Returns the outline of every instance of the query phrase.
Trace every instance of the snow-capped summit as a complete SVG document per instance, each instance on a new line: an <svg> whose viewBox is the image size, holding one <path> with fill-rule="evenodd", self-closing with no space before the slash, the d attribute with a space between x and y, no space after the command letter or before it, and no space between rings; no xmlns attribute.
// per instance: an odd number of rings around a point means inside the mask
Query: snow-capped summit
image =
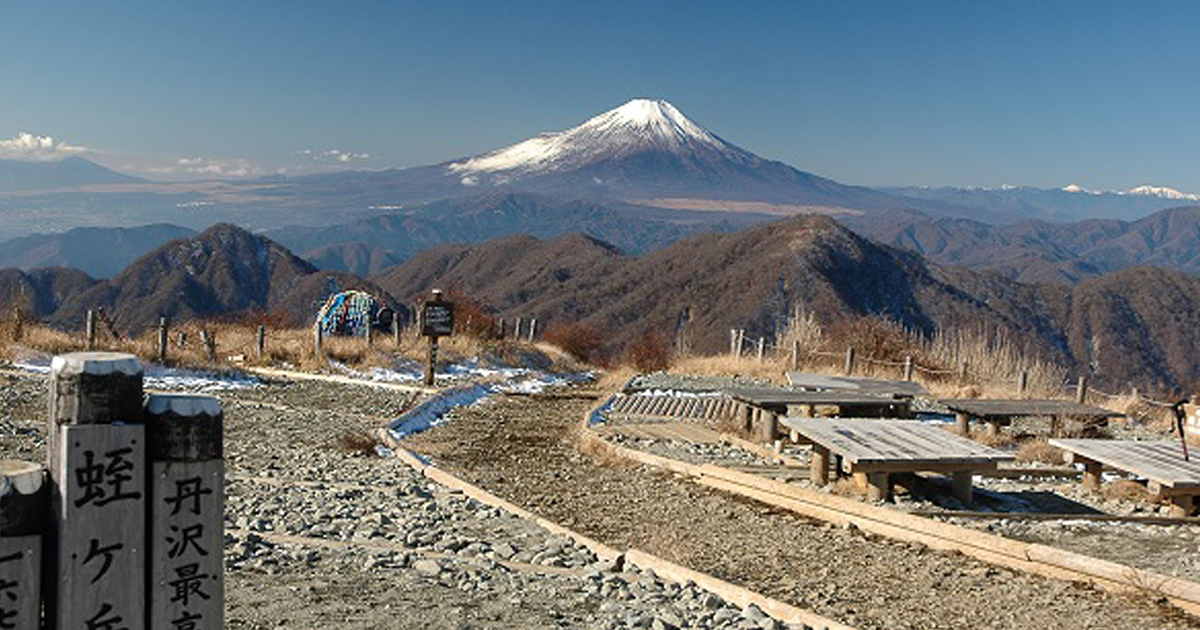
<svg viewBox="0 0 1200 630"><path fill-rule="evenodd" d="M1158 197L1160 198L1178 200L1200 200L1200 195L1189 193L1185 193L1175 189L1167 187L1148 185L1142 185L1130 189L1121 194Z"/></svg>
<svg viewBox="0 0 1200 630"><path fill-rule="evenodd" d="M759 162L759 158L726 142L689 119L666 100L634 99L623 105L594 117L576 127L560 132L545 133L520 143L479 156L448 164L447 169L464 175L500 173L523 176L575 169L604 160L618 159L649 151L662 151L687 157L731 160L743 164Z"/></svg>

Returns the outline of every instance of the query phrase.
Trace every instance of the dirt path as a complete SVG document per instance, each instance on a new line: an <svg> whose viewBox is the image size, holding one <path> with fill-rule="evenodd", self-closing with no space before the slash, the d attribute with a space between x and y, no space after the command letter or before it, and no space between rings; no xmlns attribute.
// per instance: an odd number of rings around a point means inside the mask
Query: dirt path
<svg viewBox="0 0 1200 630"><path fill-rule="evenodd" d="M585 400L508 398L457 411L453 421L406 441L415 451L432 456L437 464L551 520L618 547L636 547L861 628L915 629L952 628L1093 628L1097 629L1198 628L1200 624L1142 596L1123 596L998 568L967 558L824 525L684 481L639 468L598 462L575 451L572 431L590 403Z"/></svg>

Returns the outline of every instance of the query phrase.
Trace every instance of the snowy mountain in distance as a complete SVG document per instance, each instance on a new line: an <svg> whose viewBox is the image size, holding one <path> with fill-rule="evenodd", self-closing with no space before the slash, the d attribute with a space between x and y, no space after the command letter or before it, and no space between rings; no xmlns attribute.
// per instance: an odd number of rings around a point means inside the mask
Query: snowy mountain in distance
<svg viewBox="0 0 1200 630"><path fill-rule="evenodd" d="M1052 221L1077 221L1087 219L1117 219L1131 221L1165 209L1194 204L1200 200L1200 195L1162 186L1143 185L1125 190L1097 190L1073 183L1059 188L1037 188L1029 186L969 187L886 187L879 190L912 198L950 203L976 207L989 212L1005 213L1025 218ZM998 224L1006 221L991 221Z"/></svg>
<svg viewBox="0 0 1200 630"><path fill-rule="evenodd" d="M690 120L671 104L663 100L635 99L617 108L596 116L580 125L562 132L546 133L503 149L447 165L449 171L464 173L464 178L488 173L502 179L508 175L533 175L582 168L603 160L617 160L648 151L659 151L687 157L700 161L718 162L726 160L745 165L753 165L763 160L754 155L726 142Z"/></svg>

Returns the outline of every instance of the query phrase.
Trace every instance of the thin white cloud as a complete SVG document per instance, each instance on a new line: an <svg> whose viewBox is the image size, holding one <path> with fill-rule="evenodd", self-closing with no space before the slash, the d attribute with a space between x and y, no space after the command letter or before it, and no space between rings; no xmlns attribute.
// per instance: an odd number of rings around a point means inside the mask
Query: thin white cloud
<svg viewBox="0 0 1200 630"><path fill-rule="evenodd" d="M0 139L0 158L25 160L48 161L91 152L92 150L85 147L72 145L56 140L50 136L42 136L21 132L12 138L6 139Z"/></svg>
<svg viewBox="0 0 1200 630"><path fill-rule="evenodd" d="M371 159L371 155L364 152L359 152L345 151L338 149L317 150L311 149L306 149L295 152L298 154L309 158L316 162L323 163L338 163L345 164L353 162Z"/></svg>
<svg viewBox="0 0 1200 630"><path fill-rule="evenodd" d="M264 172L262 168L250 161L242 158L226 159L214 159L202 157L187 157L178 159L173 163L168 165L147 167L142 171L150 173L164 175L180 174L223 177L248 177L260 175Z"/></svg>

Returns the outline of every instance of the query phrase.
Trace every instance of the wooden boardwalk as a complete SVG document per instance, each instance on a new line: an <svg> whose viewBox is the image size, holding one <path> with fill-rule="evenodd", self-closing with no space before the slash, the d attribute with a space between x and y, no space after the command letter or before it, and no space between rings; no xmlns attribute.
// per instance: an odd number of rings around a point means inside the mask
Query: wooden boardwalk
<svg viewBox="0 0 1200 630"><path fill-rule="evenodd" d="M1072 401L1041 399L996 399L992 400L970 399L942 399L938 401L957 415L957 431L962 435L967 435L969 431L969 423L972 418L988 423L989 433L998 433L999 425L1010 423L1013 418L1026 417L1051 417L1053 432L1057 433L1063 418L1075 418L1087 424L1102 423L1113 417L1120 417L1125 414L1099 407L1077 403Z"/></svg>
<svg viewBox="0 0 1200 630"><path fill-rule="evenodd" d="M663 421L683 419L702 420L713 420L734 413L734 403L726 397L717 396L618 395L613 401L607 413L610 417L620 420Z"/></svg>
<svg viewBox="0 0 1200 630"><path fill-rule="evenodd" d="M840 376L812 373L789 371L786 375L789 385L796 388L815 391L849 391L895 398L910 398L918 396L928 396L929 392L923 385L909 381L895 381L873 378Z"/></svg>
<svg viewBox="0 0 1200 630"><path fill-rule="evenodd" d="M856 482L867 487L870 499L885 500L891 493L891 474L923 471L948 473L952 476L955 495L965 504L970 504L972 497L971 478L974 473L995 470L1000 462L1011 461L1014 456L984 446L934 426L914 421L825 418L818 419L789 417L782 420L782 424L814 445L811 472L813 484L822 485L828 482L828 467L831 453L847 462Z"/></svg>
<svg viewBox="0 0 1200 630"><path fill-rule="evenodd" d="M1079 439L1050 439L1049 444L1064 450L1067 462L1084 464L1083 485L1090 490L1098 490L1101 482L1100 474L1103 465L1147 479L1149 489L1157 498L1170 500L1172 516L1187 516L1191 513L1195 496L1200 494L1200 462L1195 459L1184 461L1181 444L1175 441L1146 441Z"/></svg>

